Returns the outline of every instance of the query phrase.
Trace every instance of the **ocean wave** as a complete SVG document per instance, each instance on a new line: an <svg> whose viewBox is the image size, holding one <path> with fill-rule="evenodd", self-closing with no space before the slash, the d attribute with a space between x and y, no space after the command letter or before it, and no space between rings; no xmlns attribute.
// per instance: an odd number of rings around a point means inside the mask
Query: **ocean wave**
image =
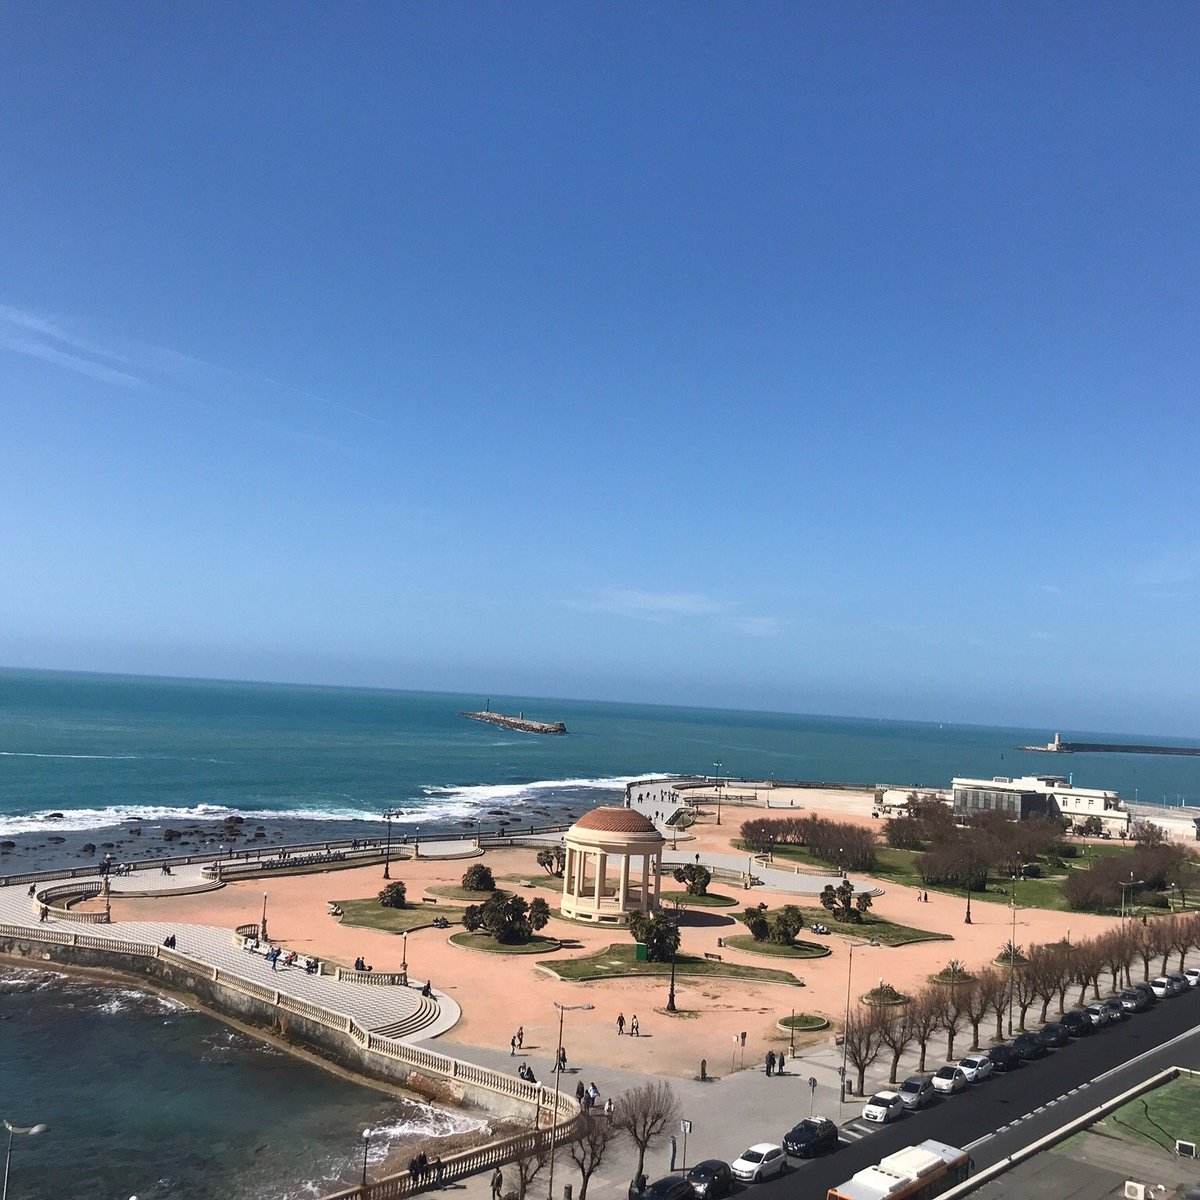
<svg viewBox="0 0 1200 1200"><path fill-rule="evenodd" d="M135 755L74 754L39 752L0 751L0 757L17 757L49 759L129 761L139 761L143 756Z"/></svg>
<svg viewBox="0 0 1200 1200"><path fill-rule="evenodd" d="M435 1139L488 1130L487 1122L453 1111L422 1104L410 1103L392 1120L373 1126L369 1159L375 1161L383 1161L391 1150L391 1143L412 1139Z"/></svg>
<svg viewBox="0 0 1200 1200"><path fill-rule="evenodd" d="M203 803L191 806L151 805L113 805L100 808L50 809L0 818L0 838L32 833L81 832L140 822L155 824L218 823L233 815L248 821L368 822L380 826L382 806L369 808L362 799L344 793L337 796L347 803L286 808L243 808ZM481 809L500 804L510 807L531 803L546 803L556 793L570 793L559 798L586 801L579 793L623 790L627 783L646 775L530 781L522 784L428 786L422 789L423 800L395 806L397 824L426 825L478 817Z"/></svg>

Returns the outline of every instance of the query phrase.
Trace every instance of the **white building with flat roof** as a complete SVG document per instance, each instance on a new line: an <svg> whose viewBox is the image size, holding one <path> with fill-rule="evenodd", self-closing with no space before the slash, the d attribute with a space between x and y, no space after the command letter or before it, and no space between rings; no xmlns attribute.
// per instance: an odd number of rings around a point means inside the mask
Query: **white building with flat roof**
<svg viewBox="0 0 1200 1200"><path fill-rule="evenodd" d="M956 817L965 819L978 812L1000 811L1012 819L1024 819L1036 812L1067 819L1076 827L1081 826L1092 816L1098 818L1102 832L1122 837L1128 834L1132 818L1115 791L1076 787L1064 776L996 777L990 780L959 778L953 780L953 804Z"/></svg>

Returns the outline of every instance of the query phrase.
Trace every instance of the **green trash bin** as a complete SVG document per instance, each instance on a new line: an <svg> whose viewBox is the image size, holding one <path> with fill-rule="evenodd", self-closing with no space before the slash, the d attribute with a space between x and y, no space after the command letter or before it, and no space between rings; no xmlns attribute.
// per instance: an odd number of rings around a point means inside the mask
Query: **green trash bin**
<svg viewBox="0 0 1200 1200"><path fill-rule="evenodd" d="M646 943L637 942L635 945L635 957L637 962L648 962L648 948Z"/></svg>

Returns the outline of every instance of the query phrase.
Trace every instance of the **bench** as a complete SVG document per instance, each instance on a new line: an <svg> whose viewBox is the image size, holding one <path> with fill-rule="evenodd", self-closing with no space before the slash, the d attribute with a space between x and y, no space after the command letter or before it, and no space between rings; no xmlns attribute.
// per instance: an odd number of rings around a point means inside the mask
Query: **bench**
<svg viewBox="0 0 1200 1200"><path fill-rule="evenodd" d="M438 904L438 898L434 897L422 897L422 902L425 904Z"/></svg>
<svg viewBox="0 0 1200 1200"><path fill-rule="evenodd" d="M724 961L722 955L711 952L705 952L704 956L706 960L720 962Z"/></svg>

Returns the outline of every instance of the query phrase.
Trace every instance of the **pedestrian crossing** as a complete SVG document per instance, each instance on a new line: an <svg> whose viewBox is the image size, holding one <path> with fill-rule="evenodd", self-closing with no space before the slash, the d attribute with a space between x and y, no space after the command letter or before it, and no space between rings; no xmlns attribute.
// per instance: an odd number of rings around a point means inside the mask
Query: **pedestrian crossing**
<svg viewBox="0 0 1200 1200"><path fill-rule="evenodd" d="M847 1124L840 1126L839 1131L839 1140L848 1143L852 1143L876 1131L880 1126L860 1118Z"/></svg>

